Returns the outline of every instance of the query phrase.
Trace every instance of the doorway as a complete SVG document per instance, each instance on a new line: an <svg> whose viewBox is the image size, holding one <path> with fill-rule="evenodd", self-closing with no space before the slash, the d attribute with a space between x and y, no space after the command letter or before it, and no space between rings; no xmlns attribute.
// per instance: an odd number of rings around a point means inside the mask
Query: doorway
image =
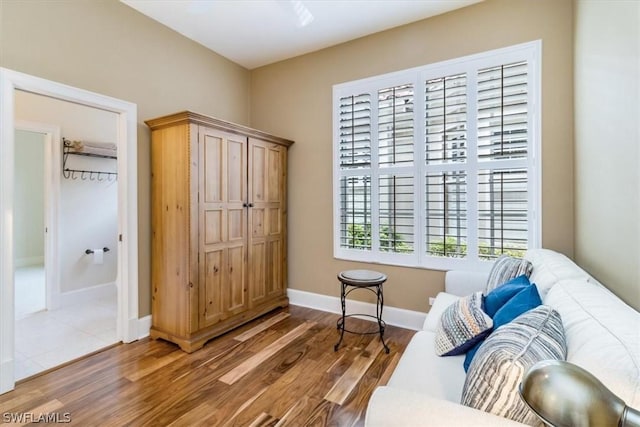
<svg viewBox="0 0 640 427"><path fill-rule="evenodd" d="M62 173L58 163L53 160L53 153L59 154L64 149L58 133L87 141L116 140L116 117L114 113L16 90L16 118L14 175L15 327L15 353L14 376L17 381L116 343L117 292L115 281L117 274L117 201L116 162L114 158L81 156L65 162L66 166L100 172L72 178L69 173ZM98 246L112 248L98 264L84 250Z"/></svg>
<svg viewBox="0 0 640 427"><path fill-rule="evenodd" d="M137 110L135 104L6 69L0 67L0 243L3 249L0 255L0 394L12 390L15 384L15 342L16 334L14 298L15 238L13 231L15 219L14 202L14 184L15 176L14 159L15 137L15 99L17 91L23 91L110 112L116 115L116 132L118 187L117 206L117 275L115 279L115 287L117 294L117 316L116 339L130 343L138 338L138 319L137 190L136 168L137 160Z"/></svg>

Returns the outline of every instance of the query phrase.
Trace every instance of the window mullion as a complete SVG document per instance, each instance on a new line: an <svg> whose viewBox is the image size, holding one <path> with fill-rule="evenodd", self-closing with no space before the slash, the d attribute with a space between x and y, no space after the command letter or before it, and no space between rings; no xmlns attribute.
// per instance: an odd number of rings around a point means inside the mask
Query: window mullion
<svg viewBox="0 0 640 427"><path fill-rule="evenodd" d="M372 102L371 103L371 194L371 255L377 258L380 254L380 240L379 225L380 221L379 216L379 160L379 132L378 128L379 116L379 98L377 90L371 90L370 94Z"/></svg>
<svg viewBox="0 0 640 427"><path fill-rule="evenodd" d="M427 247L425 235L426 213L424 190L426 186L426 181L425 177L426 173L425 126L425 80L422 76L422 72L417 75L417 80L414 84L415 89L414 96L414 164L413 170L414 178L414 246L416 254L416 261L418 265L424 265Z"/></svg>
<svg viewBox="0 0 640 427"><path fill-rule="evenodd" d="M477 114L478 110L477 97L477 82L478 76L476 67L470 67L467 71L467 123L468 153L466 165L467 179L467 258L472 262L478 261L478 183L478 123Z"/></svg>

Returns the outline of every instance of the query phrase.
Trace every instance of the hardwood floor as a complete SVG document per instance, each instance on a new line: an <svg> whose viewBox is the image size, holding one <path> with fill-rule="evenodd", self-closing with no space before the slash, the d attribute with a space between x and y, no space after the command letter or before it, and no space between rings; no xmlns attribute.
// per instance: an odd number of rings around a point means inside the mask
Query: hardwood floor
<svg viewBox="0 0 640 427"><path fill-rule="evenodd" d="M346 334L340 349L334 353L333 346L339 337L336 327L337 315L291 305L286 309L273 312L207 343L204 348L191 354L181 351L176 345L160 340L145 339L131 344L119 345L18 384L15 390L0 396L0 425L27 425L44 413L50 420L69 421L78 426L362 426L368 399L376 386L385 384L414 331L388 326L384 337L391 351L386 355L377 335ZM361 331L371 330L376 324L351 318L348 328Z"/></svg>

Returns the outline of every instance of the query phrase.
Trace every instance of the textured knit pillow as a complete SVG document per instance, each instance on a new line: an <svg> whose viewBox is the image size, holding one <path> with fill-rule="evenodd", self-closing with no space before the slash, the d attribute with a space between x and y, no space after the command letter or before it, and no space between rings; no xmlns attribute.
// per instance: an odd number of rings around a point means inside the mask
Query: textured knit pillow
<svg viewBox="0 0 640 427"><path fill-rule="evenodd" d="M519 395L518 388L524 374L532 365L541 360L564 360L566 356L566 342L561 318L558 312L547 306L542 305L520 316L510 323L494 331L480 347L469 368L462 393L461 404L531 425L539 425L539 419L527 406Z"/></svg>
<svg viewBox="0 0 640 427"><path fill-rule="evenodd" d="M485 289L484 295L486 295L497 287L512 279L522 275L530 276L534 266L527 260L513 257L505 255L501 255L494 263L490 272Z"/></svg>
<svg viewBox="0 0 640 427"><path fill-rule="evenodd" d="M491 331L493 324L492 320L482 309L482 292L477 292L468 296L461 298L446 309L442 315L440 322L436 330L435 345L435 351L438 356L449 356L463 354L477 342L485 337Z"/></svg>

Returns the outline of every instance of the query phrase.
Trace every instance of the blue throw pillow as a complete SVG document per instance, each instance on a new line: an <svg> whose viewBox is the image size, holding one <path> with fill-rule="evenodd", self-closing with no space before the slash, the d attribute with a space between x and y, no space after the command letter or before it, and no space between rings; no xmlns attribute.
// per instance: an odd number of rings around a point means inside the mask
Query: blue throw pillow
<svg viewBox="0 0 640 427"><path fill-rule="evenodd" d="M497 311L511 299L526 287L530 285L529 278L525 275L521 275L506 282L493 290L485 296L483 309L489 316L493 318Z"/></svg>
<svg viewBox="0 0 640 427"><path fill-rule="evenodd" d="M465 372L467 372L471 363L471 362L479 348L485 340L484 339L480 341L479 341L469 350L466 353L463 365Z"/></svg>
<svg viewBox="0 0 640 427"><path fill-rule="evenodd" d="M534 283L523 289L498 310L493 317L493 324L494 330L498 329L501 326L510 322L517 317L522 314L542 304L540 296Z"/></svg>

